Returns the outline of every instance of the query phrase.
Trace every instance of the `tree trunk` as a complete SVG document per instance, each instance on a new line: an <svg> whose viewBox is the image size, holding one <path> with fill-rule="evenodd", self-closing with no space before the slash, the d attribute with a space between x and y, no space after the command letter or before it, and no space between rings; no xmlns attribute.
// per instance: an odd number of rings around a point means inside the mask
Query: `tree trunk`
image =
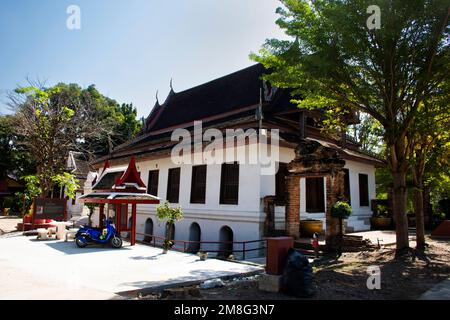
<svg viewBox="0 0 450 320"><path fill-rule="evenodd" d="M425 237L424 214L424 201L423 180L423 176L425 161L418 161L413 167L412 173L413 177L414 189L414 208L416 219L416 249L421 250L425 250Z"/></svg>
<svg viewBox="0 0 450 320"><path fill-rule="evenodd" d="M430 201L430 187L428 186L424 186L423 191L423 195L424 215L424 225L428 227L431 219L432 205Z"/></svg>
<svg viewBox="0 0 450 320"><path fill-rule="evenodd" d="M409 248L408 227L408 222L406 212L407 193L406 186L406 171L398 171L393 173L393 185L394 183L393 192L393 206L394 214L396 225L396 247L397 255L401 254L405 249Z"/></svg>
<svg viewBox="0 0 450 320"><path fill-rule="evenodd" d="M425 241L424 218L423 195L423 191L420 186L416 186L415 190L414 191L414 207L416 219L416 248L419 250L424 250L425 248Z"/></svg>

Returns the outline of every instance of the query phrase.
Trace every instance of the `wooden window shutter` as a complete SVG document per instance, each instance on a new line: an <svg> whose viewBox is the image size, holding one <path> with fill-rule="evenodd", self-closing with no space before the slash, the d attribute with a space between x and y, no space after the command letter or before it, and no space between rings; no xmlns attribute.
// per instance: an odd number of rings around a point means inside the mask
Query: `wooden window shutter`
<svg viewBox="0 0 450 320"><path fill-rule="evenodd" d="M171 203L178 203L179 201L180 176L180 168L171 168L168 173L168 177L167 196L167 200Z"/></svg>
<svg viewBox="0 0 450 320"><path fill-rule="evenodd" d="M238 204L239 186L239 164L236 162L231 164L223 163L221 169L221 178L220 199L220 204Z"/></svg>
<svg viewBox="0 0 450 320"><path fill-rule="evenodd" d="M157 196L158 194L158 190L159 174L159 170L151 170L153 171L149 171L148 181L147 188L147 193L152 195Z"/></svg>
<svg viewBox="0 0 450 320"><path fill-rule="evenodd" d="M193 166L192 169L191 193L191 200L190 198L191 203L205 203L206 185L206 180L207 166L205 165L201 165L197 166Z"/></svg>

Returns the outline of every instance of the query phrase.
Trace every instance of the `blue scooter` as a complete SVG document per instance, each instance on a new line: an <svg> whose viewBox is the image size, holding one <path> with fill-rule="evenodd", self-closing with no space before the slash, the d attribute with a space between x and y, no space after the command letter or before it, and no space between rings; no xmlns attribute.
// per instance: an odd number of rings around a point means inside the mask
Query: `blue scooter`
<svg viewBox="0 0 450 320"><path fill-rule="evenodd" d="M115 226L110 219L106 219L106 227L101 229L87 226L84 226L79 229L75 236L75 241L77 246L81 248L86 247L90 243L106 244L108 243L114 248L121 248L123 243L120 234L116 231Z"/></svg>

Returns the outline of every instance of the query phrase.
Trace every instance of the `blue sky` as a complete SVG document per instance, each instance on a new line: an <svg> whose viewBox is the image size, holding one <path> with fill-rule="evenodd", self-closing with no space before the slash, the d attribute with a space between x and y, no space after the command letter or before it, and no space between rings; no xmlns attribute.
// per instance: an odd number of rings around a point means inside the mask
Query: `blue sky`
<svg viewBox="0 0 450 320"><path fill-rule="evenodd" d="M173 78L174 91L180 91L254 64L248 56L251 51L258 51L266 38L285 36L275 23L277 17L275 10L280 3L275 0L71 0L1 0L0 5L0 114L7 113L5 92L26 83L26 78L46 80L49 86L58 82L77 83L84 87L93 84L104 94L121 102L132 102L138 109L139 117L148 115L155 102L155 92L159 89L159 100L163 102L169 90L169 81ZM66 10L71 3L81 8L81 30L69 30L66 26L67 15Z"/></svg>

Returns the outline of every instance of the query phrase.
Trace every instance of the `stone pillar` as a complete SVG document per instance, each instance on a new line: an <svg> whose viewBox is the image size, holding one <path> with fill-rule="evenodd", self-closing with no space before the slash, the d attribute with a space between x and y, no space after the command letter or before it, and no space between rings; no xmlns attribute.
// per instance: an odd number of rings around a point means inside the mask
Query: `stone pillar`
<svg viewBox="0 0 450 320"><path fill-rule="evenodd" d="M298 239L300 236L300 181L300 177L295 175L288 175L286 178L286 188L287 194L285 216L285 228L288 235L294 237L294 239Z"/></svg>
<svg viewBox="0 0 450 320"><path fill-rule="evenodd" d="M331 238L339 234L339 219L331 217L331 208L335 203L338 199L337 198L339 190L339 185L337 180L337 175L327 175L326 178L326 238L327 246Z"/></svg>

